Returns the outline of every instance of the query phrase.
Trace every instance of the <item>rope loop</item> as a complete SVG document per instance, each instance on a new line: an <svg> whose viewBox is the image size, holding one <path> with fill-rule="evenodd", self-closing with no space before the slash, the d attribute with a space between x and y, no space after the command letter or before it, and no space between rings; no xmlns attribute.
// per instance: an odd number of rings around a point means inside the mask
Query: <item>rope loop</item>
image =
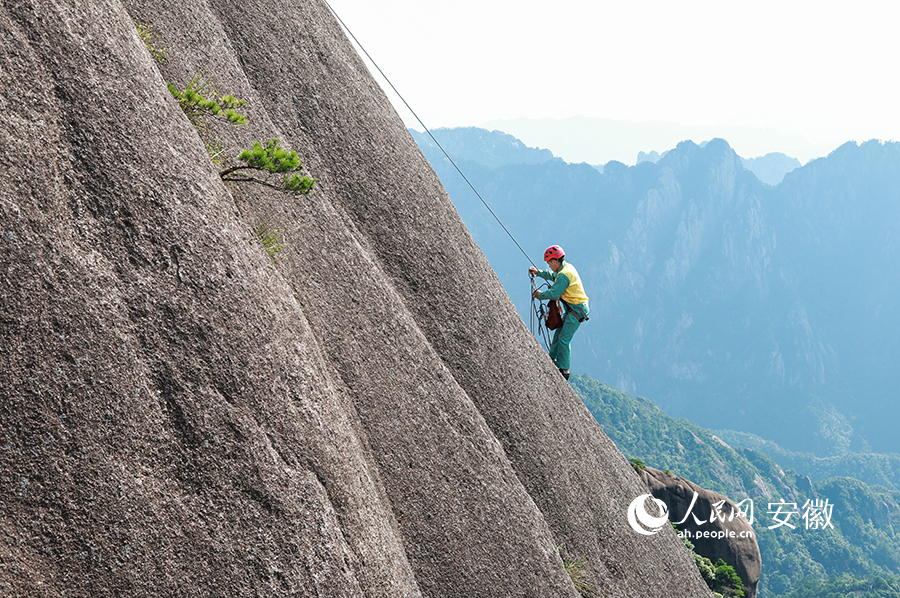
<svg viewBox="0 0 900 598"><path fill-rule="evenodd" d="M534 274L530 274L531 284L531 301L530 330L533 335L543 342L545 350L549 352L551 342L549 336L549 332L544 325L547 313L545 309L545 305L541 300L534 298L534 291L539 289L536 283ZM549 288L549 285L545 281L540 288Z"/></svg>

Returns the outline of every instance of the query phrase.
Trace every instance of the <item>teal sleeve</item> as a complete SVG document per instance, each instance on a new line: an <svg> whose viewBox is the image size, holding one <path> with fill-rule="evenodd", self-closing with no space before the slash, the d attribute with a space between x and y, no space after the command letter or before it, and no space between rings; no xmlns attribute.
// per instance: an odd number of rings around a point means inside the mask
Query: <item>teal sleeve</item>
<svg viewBox="0 0 900 598"><path fill-rule="evenodd" d="M551 270L547 269L540 270L535 274L540 278L551 281L555 281L557 274Z"/></svg>
<svg viewBox="0 0 900 598"><path fill-rule="evenodd" d="M538 298L542 300L559 300L569 285L569 279L564 274L556 274L556 278L555 282L551 288L538 294Z"/></svg>

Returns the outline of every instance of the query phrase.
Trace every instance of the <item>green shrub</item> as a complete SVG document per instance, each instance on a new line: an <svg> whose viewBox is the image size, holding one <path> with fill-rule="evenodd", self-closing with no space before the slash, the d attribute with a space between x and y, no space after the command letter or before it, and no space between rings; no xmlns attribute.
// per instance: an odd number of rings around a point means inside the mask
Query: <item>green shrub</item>
<svg viewBox="0 0 900 598"><path fill-rule="evenodd" d="M253 228L253 232L259 239L270 258L277 260L281 258L281 251L288 246L284 241L283 234L283 229L278 229L271 223L269 219L263 219Z"/></svg>
<svg viewBox="0 0 900 598"><path fill-rule="evenodd" d="M744 596L743 587L743 582L732 566L728 565L720 558L715 564L715 587L711 588L716 592L721 593L724 598L741 598Z"/></svg>
<svg viewBox="0 0 900 598"><path fill-rule="evenodd" d="M640 459L636 458L629 458L628 460L629 462L636 472L640 473L644 470L646 466L644 462Z"/></svg>
<svg viewBox="0 0 900 598"><path fill-rule="evenodd" d="M228 160L227 151L227 147L220 141L216 139L210 141L203 141L211 161L215 164L219 164Z"/></svg>
<svg viewBox="0 0 900 598"><path fill-rule="evenodd" d="M720 558L715 564L708 558L698 554L694 551L694 545L687 537L681 536L682 541L690 552L702 578L714 595L723 598L744 598L743 582L732 566L728 565Z"/></svg>
<svg viewBox="0 0 900 598"><path fill-rule="evenodd" d="M298 195L304 195L309 193L313 190L316 180L299 174L302 169L301 161L295 152L282 149L277 138L272 138L264 146L258 142L249 150L243 150L237 158L245 164L232 167L220 172L220 176L225 181L238 182L254 182L268 187ZM272 182L277 175L285 175L279 183ZM248 173L248 171L262 174L265 178L259 178Z"/></svg>
<svg viewBox="0 0 900 598"><path fill-rule="evenodd" d="M233 124L246 124L248 119L245 115L238 113L236 109L245 106L246 102L231 95L221 95L216 92L210 80L204 79L202 74L198 74L191 78L183 90L171 83L167 83L168 88L194 127L201 131L206 131L211 118L221 118Z"/></svg>
<svg viewBox="0 0 900 598"><path fill-rule="evenodd" d="M586 554L579 557L569 558L563 558L565 568L572 582L575 587L583 597L591 597L597 595L596 590L592 583L585 577L584 568L588 558ZM562 550L562 544L557 549Z"/></svg>
<svg viewBox="0 0 900 598"><path fill-rule="evenodd" d="M296 195L307 195L313 190L316 180L301 174L302 164L296 152L282 149L277 138L272 138L263 144L256 142L252 148L241 151L236 160L244 163L228 168L219 173L223 181L234 182L251 182ZM217 140L207 140L204 135L212 118L220 118L233 124L247 124L248 118L234 109L245 106L245 102L231 95L220 95L214 89L211 82L199 74L191 78L183 90L168 82L168 88L189 120L201 136L211 160L217 164L227 161L225 146Z"/></svg>
<svg viewBox="0 0 900 598"><path fill-rule="evenodd" d="M159 63L165 62L166 56L166 48L158 48L153 45L152 40L155 34L152 30L152 25L146 24L134 23L139 36L150 54Z"/></svg>

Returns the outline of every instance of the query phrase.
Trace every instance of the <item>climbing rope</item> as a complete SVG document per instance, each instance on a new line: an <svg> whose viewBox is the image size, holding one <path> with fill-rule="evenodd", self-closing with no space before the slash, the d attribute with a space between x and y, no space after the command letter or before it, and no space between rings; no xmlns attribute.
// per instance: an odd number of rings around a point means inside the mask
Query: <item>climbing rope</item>
<svg viewBox="0 0 900 598"><path fill-rule="evenodd" d="M519 243L467 177L438 141L386 75L365 49L346 24L327 1L323 0L327 7L381 75L410 112L468 185L523 254L532 266L537 267Z"/></svg>
<svg viewBox="0 0 900 598"><path fill-rule="evenodd" d="M455 169L526 258L532 266L537 267L519 243L456 163L420 118L363 46L327 0L322 0L347 33L362 51L371 63L377 70L435 144ZM543 342L546 350L549 351L550 343L549 332L544 326L546 314L543 302L534 298L533 293L537 288L534 275L531 275L531 286L532 290L531 305L531 320L530 331ZM545 283L541 288L550 286ZM538 328L535 333L535 324Z"/></svg>
<svg viewBox="0 0 900 598"><path fill-rule="evenodd" d="M530 331L535 336L543 343L545 350L549 352L551 342L549 336L549 332L545 326L546 316L545 305L541 300L534 298L534 291L539 289L536 283L535 277L532 273L530 276L531 282L531 302ZM540 288L549 288L549 284L543 283Z"/></svg>

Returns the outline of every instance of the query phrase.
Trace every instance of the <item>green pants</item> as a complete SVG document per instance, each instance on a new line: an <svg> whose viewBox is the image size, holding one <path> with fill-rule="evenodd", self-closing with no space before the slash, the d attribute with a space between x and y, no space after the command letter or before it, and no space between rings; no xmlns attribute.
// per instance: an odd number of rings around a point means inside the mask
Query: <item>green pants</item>
<svg viewBox="0 0 900 598"><path fill-rule="evenodd" d="M581 324L573 311L567 310L565 314L562 326L554 331L553 338L549 350L549 354L550 358L555 360L557 368L564 370L568 370L570 366L570 361L571 353L570 344L574 334ZM586 315L589 313L585 304Z"/></svg>

